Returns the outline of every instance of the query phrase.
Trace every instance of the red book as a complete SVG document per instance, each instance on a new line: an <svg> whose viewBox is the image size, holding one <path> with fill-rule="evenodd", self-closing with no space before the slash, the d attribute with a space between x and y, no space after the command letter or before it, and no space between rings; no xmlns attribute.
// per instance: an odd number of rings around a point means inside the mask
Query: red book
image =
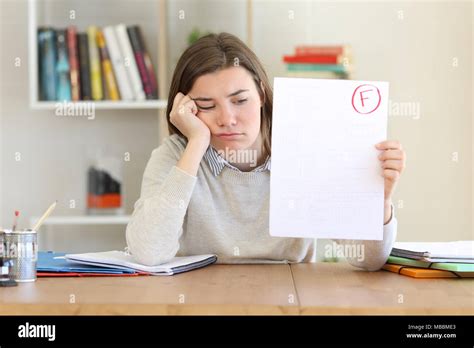
<svg viewBox="0 0 474 348"><path fill-rule="evenodd" d="M136 26L128 26L127 30L140 75L142 82L144 91L147 99L158 99L158 87L154 69L150 58L147 51L140 28Z"/></svg>
<svg viewBox="0 0 474 348"><path fill-rule="evenodd" d="M37 277L105 277L125 277L136 276L149 275L146 273L98 273L76 272L43 272L38 271L37 273Z"/></svg>
<svg viewBox="0 0 474 348"><path fill-rule="evenodd" d="M308 55L349 55L349 46L318 46L300 45L295 48L295 52L297 56Z"/></svg>
<svg viewBox="0 0 474 348"><path fill-rule="evenodd" d="M342 55L318 55L312 54L314 55L299 55L291 56L285 55L282 60L286 63L309 64L340 64L342 61Z"/></svg>
<svg viewBox="0 0 474 348"><path fill-rule="evenodd" d="M81 100L80 79L79 63L78 54L76 32L76 28L73 26L69 26L67 29L67 37L68 51L70 70L71 93L72 101L77 101Z"/></svg>

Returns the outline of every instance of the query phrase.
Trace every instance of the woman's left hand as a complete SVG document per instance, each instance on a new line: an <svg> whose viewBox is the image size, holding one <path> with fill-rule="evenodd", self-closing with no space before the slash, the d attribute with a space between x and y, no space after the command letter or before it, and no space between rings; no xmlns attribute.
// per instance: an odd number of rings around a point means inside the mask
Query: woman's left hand
<svg viewBox="0 0 474 348"><path fill-rule="evenodd" d="M378 157L381 163L381 167L383 168L382 176L384 177L384 198L385 202L390 202L394 191L401 174L405 168L406 154L399 141L393 140L387 140L375 145L376 148L382 151Z"/></svg>

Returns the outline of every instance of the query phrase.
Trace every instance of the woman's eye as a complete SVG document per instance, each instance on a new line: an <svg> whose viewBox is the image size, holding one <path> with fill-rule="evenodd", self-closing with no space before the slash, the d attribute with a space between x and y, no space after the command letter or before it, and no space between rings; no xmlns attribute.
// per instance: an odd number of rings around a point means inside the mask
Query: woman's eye
<svg viewBox="0 0 474 348"><path fill-rule="evenodd" d="M204 110L209 110L215 107L213 106L206 107L200 106L196 104L197 105L199 109Z"/></svg>
<svg viewBox="0 0 474 348"><path fill-rule="evenodd" d="M199 109L202 110L210 110L215 108L215 105L209 106L201 106L197 104L196 104ZM234 102L236 104L243 104L249 99L247 98L243 99L241 99Z"/></svg>

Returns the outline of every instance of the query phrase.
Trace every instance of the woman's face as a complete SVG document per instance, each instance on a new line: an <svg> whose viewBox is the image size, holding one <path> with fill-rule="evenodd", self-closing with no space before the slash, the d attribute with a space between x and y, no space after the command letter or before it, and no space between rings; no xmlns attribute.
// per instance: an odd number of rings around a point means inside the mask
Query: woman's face
<svg viewBox="0 0 474 348"><path fill-rule="evenodd" d="M204 75L197 78L189 94L196 104L198 108L197 116L207 125L211 133L211 145L217 150L242 150L252 149L260 152L261 145L260 128L260 110L262 103L254 81L250 74L244 67L232 67Z"/></svg>

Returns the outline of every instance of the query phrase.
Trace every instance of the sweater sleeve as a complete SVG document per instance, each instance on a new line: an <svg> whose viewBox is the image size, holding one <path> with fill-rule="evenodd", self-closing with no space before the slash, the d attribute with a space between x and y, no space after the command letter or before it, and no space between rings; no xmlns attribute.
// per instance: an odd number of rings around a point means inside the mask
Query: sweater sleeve
<svg viewBox="0 0 474 348"><path fill-rule="evenodd" d="M197 179L176 167L176 164L184 150L177 141L169 136L160 147L154 150L144 172L140 197L134 206L134 210L131 219L126 229L126 238L128 249L138 262L149 266L161 264L167 262L174 257L179 249L179 239L182 233L182 226L189 202Z"/></svg>
<svg viewBox="0 0 474 348"><path fill-rule="evenodd" d="M394 214L394 208L392 203L391 207L392 215L388 223L383 226L383 240L347 240L341 239L335 240L338 244L345 245L353 245L357 248L361 248L363 251L362 258L355 256L346 256L347 261L353 266L370 271L376 271L381 269L381 268L386 262L390 254L397 235L397 220Z"/></svg>

